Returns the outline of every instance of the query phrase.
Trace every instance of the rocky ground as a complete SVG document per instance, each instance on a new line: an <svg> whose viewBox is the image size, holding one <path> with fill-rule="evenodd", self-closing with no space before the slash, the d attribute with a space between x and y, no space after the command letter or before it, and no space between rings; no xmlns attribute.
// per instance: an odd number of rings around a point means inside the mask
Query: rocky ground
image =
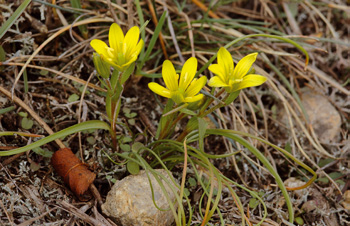
<svg viewBox="0 0 350 226"><path fill-rule="evenodd" d="M124 31L135 25L140 26L147 20L144 39L147 47L164 10L169 12L162 29L162 37L158 38L143 68L127 82L123 96L118 134L121 138L120 153L134 140L146 145L153 140L158 121L161 116L161 103L165 103L164 99L159 99L148 89L147 84L153 80L159 81L162 62L168 58L178 67L194 53L201 68L219 48L244 35L259 33L291 38L305 49L311 58L305 69L305 55L289 43L266 37L253 37L237 43L228 49L236 61L251 52L259 52L259 56L254 65L256 72L268 78L268 82L259 87L244 90L233 104L216 112L208 120L209 126L243 131L262 138L284 149L316 171L318 179L304 190L289 191L295 214L295 225L314 225L341 226L350 225L350 59L350 6L348 1L283 1L277 4L273 1L112 1L107 0L91 1L81 0L81 8L76 12L69 1L32 1L19 17L0 39L0 132L13 131L48 136L50 128L54 133L80 122L92 120L106 121L105 104L100 82L94 74L90 41L95 38L107 40L107 31L112 21L120 24ZM90 171L96 174L93 187L83 199L77 197L52 167L50 159L53 153L59 149L59 143L51 142L33 150L10 156L0 156L0 225L120 225L120 219L116 221L101 207L116 181L124 179L130 175L125 165L113 163L106 154L113 155L108 132L101 130L88 130L63 137L62 142L82 159ZM210 137L205 140L205 149L210 154L222 154L241 151L233 157L215 159L211 162L221 173L238 184L256 192L263 200L267 208L267 217L261 225L290 225L285 201L273 178L262 166L252 153L219 137ZM311 176L305 170L276 150L255 140L249 140L272 164L288 187L302 186ZM207 199L202 200L203 188L197 183L194 169L189 169L186 179L186 189L194 213L190 216L188 206L184 204L186 219L193 225L201 225ZM224 225L238 225L242 225L242 216L228 189L224 189L218 205L222 217L216 211L207 225ZM262 218L264 211L262 206L249 192L232 185L244 208L247 225L258 223ZM0 137L0 151L6 151L25 146L40 138L3 134ZM0 0L0 23L4 24L23 1L11 0ZM183 164L171 165L171 172L177 183L181 183ZM150 193L140 190L139 181L127 187L141 195ZM206 70L202 74L211 77L210 71ZM85 26L75 26L78 21ZM11 98L12 89L16 98ZM113 161L118 162L118 158L112 157ZM206 171L198 169L205 176ZM152 208L152 202L145 198Z"/></svg>

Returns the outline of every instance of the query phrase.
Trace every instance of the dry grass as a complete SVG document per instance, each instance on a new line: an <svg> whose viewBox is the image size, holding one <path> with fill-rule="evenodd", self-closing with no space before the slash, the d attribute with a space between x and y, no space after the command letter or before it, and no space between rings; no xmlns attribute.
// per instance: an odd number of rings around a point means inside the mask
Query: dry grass
<svg viewBox="0 0 350 226"><path fill-rule="evenodd" d="M293 1L277 4L272 1L204 1L206 6L212 3L209 11L196 5L197 1L139 1L144 18L142 19L133 1L120 1L99 0L95 1L82 1L80 17L76 18L72 12L56 8L34 1L0 41L6 53L6 60L0 68L0 86L12 92L23 102L12 102L10 98L0 93L0 110L14 105L16 109L0 114L0 128L4 131L20 131L48 135L41 121L45 123L55 132L74 124L89 120L105 120L104 103L98 79L93 75L92 52L89 42L94 38L107 39L106 32L112 21L117 22L125 30L134 25L142 26L142 20L149 20L143 38L147 44L150 40L158 19L165 9L169 14L160 38L143 68L126 86L123 106L138 114L134 125L129 124L131 132L120 127L120 135L129 136L146 132L135 139L145 142L152 138L152 125L160 116L160 108L154 107L155 97L147 88L147 83L160 77L162 61L168 58L176 65L180 65L191 56L197 56L201 68L220 47L239 37L255 33L273 34L291 38L304 47L310 55L309 66L304 70L304 55L289 44L266 38L252 38L238 43L228 49L236 60L256 50L260 55L254 67L258 73L269 78L268 82L260 88L248 89L241 93L235 104L215 112L212 126L238 130L262 137L287 150L317 171L320 179L300 194L291 192L296 215L305 221L306 225L350 225L349 211L342 207L342 194L350 188L350 136L350 7L346 1L331 2L326 0L318 2ZM100 214L98 203L94 201L80 202L75 198L51 169L48 159L32 151L8 158L0 157L0 225L82 225L111 224ZM229 159L219 159L214 163L219 170L234 181L260 193L268 208L268 218L262 225L285 225L287 212L283 199L272 178L250 153L243 151ZM76 151L80 150L83 159L98 175L95 185L103 199L112 184L111 180L126 176L125 167L113 165L101 155L101 150L107 150L109 145L107 134L101 131L96 131L69 136L63 140L64 144ZM310 124L301 101L304 86L327 99L335 107L341 118L339 139L330 141L323 140ZM253 144L264 152L284 180L293 177L306 180L305 173L279 153L253 140ZM241 216L230 195L225 193L219 205L226 224L240 224ZM242 148L238 145L219 138L207 141L208 152L215 154L234 152ZM245 191L237 190L251 223L257 223L263 214L260 208L249 208L250 195ZM0 137L1 150L5 150L26 145L34 140L16 135L15 137ZM22 129L20 112L24 112L26 108L32 109L39 118L30 129ZM19 4L16 0L10 5L0 0L1 15L0 22L4 22ZM190 200L195 204L201 192L193 188ZM56 144L52 143L41 148L53 152L57 150ZM201 223L201 219L196 208L193 218L193 224ZM70 1L57 1L56 5L69 9ZM87 35L77 28L84 24L88 31ZM211 224L220 222L218 216L214 214ZM69 101L73 94L79 95L80 100ZM128 123L128 117L122 114L120 121ZM316 202L315 209L308 209L310 204ZM202 74L211 76L206 69ZM181 173L174 171L180 180ZM280 114L284 114L286 120L282 120Z"/></svg>

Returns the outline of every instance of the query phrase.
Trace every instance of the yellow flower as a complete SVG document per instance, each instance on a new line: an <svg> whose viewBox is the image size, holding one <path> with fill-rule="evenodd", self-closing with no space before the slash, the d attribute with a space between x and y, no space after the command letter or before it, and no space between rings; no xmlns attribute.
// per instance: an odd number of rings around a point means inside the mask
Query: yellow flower
<svg viewBox="0 0 350 226"><path fill-rule="evenodd" d="M264 83L267 79L263 76L255 74L247 74L252 65L255 61L258 53L253 53L246 56L239 61L235 68L231 55L225 48L221 47L218 52L217 59L218 64L213 64L209 66L209 70L217 75L210 79L208 85L212 87L224 87L228 93L234 92L248 87L258 86Z"/></svg>
<svg viewBox="0 0 350 226"><path fill-rule="evenodd" d="M106 43L100 40L96 39L92 40L90 44L97 53L101 56L103 60L107 62L112 66L120 71L124 71L129 65L135 62L144 44L142 38L138 43L139 37L139 28L136 26L132 27L126 34L125 37L121 29L118 24L114 23L110 26L109 35L109 41L110 47L108 47Z"/></svg>
<svg viewBox="0 0 350 226"><path fill-rule="evenodd" d="M157 83L152 82L148 84L149 88L154 92L164 97L173 99L176 104L179 104L185 102L194 102L199 100L203 98L203 94L197 94L204 86L206 84L207 78L204 76L198 79L193 79L196 73L197 67L197 58L192 57L186 61L182 69L180 79L178 73L177 75L173 64L168 60L163 61L162 74L165 84L167 88L162 86Z"/></svg>

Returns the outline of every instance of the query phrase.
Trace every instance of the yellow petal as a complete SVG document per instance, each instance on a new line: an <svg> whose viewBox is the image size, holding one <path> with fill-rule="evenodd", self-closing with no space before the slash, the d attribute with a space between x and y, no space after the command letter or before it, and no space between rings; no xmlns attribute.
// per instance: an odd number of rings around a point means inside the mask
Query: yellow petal
<svg viewBox="0 0 350 226"><path fill-rule="evenodd" d="M122 66L118 64L114 63L116 62L111 61L107 60L109 61L105 61L108 63L113 67L117 69L119 71L123 71L124 70Z"/></svg>
<svg viewBox="0 0 350 226"><path fill-rule="evenodd" d="M217 60L219 65L224 69L225 75L225 76L229 76L232 72L234 70L234 66L232 57L229 51L227 50L223 47L221 47L218 52L218 58Z"/></svg>
<svg viewBox="0 0 350 226"><path fill-rule="evenodd" d="M188 97L194 96L195 95L203 88L206 83L207 79L205 76L203 76L197 80L193 80L185 92L185 96Z"/></svg>
<svg viewBox="0 0 350 226"><path fill-rule="evenodd" d="M130 60L126 62L122 65L120 66L124 69L125 69L131 64L137 60L137 56L132 57L131 59L128 59Z"/></svg>
<svg viewBox="0 0 350 226"><path fill-rule="evenodd" d="M148 82L148 87L154 92L159 95L167 98L171 98L171 92L169 90L162 86L157 83L153 82L149 83Z"/></svg>
<svg viewBox="0 0 350 226"><path fill-rule="evenodd" d="M203 94L198 94L198 95L190 97L186 97L184 100L184 102L195 102L201 100L203 98Z"/></svg>
<svg viewBox="0 0 350 226"><path fill-rule="evenodd" d="M225 87L229 86L228 84L221 80L221 78L217 76L213 76L215 77L212 77L209 81L208 85L212 87Z"/></svg>
<svg viewBox="0 0 350 226"><path fill-rule="evenodd" d="M109 41L110 47L116 51L117 52L122 51L121 46L123 42L124 38L124 35L122 30L118 24L114 23L113 23L110 28L109 33Z"/></svg>
<svg viewBox="0 0 350 226"><path fill-rule="evenodd" d="M215 64L213 64L208 67L208 68L211 72L220 77L222 81L229 81L228 75L225 73L225 69L221 66L223 65Z"/></svg>
<svg viewBox="0 0 350 226"><path fill-rule="evenodd" d="M130 53L135 47L136 46L139 39L139 29L136 25L129 30L125 36L124 43L123 51L125 55L130 56Z"/></svg>
<svg viewBox="0 0 350 226"><path fill-rule="evenodd" d="M144 42L141 38L139 42L136 46L132 51L132 54L138 56L140 53L144 45Z"/></svg>
<svg viewBox="0 0 350 226"><path fill-rule="evenodd" d="M196 73L197 69L197 59L194 57L190 57L185 63L182 69L179 84L179 88L181 88L185 91L193 79Z"/></svg>
<svg viewBox="0 0 350 226"><path fill-rule="evenodd" d="M239 83L234 85L234 90L231 91L235 91L250 87L258 86L264 83L267 79L266 77L260 75L254 74L250 74L244 77L243 76L243 81Z"/></svg>
<svg viewBox="0 0 350 226"><path fill-rule="evenodd" d="M95 51L100 55L104 57L108 57L107 50L108 47L106 43L102 41L97 39L93 39L90 43L90 44Z"/></svg>
<svg viewBox="0 0 350 226"><path fill-rule="evenodd" d="M174 91L178 90L178 76L173 65L170 60L166 60L163 62L162 71L162 75L166 86L170 91Z"/></svg>
<svg viewBox="0 0 350 226"><path fill-rule="evenodd" d="M235 70L234 68L233 78L236 79L240 79L247 74L252 65L255 61L258 54L259 53L254 53L250 54L241 59L236 66Z"/></svg>

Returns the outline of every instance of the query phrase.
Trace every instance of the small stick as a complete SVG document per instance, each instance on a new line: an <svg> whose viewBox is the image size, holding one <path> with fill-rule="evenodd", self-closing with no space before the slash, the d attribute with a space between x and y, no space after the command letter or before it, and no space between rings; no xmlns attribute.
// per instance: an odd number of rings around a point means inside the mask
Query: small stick
<svg viewBox="0 0 350 226"><path fill-rule="evenodd" d="M207 7L201 2L197 0L193 0L191 1L195 4L201 9L206 12L207 12L208 11L209 16L215 19L219 19L220 17L212 11L210 9L209 12L208 9L208 7Z"/></svg>

